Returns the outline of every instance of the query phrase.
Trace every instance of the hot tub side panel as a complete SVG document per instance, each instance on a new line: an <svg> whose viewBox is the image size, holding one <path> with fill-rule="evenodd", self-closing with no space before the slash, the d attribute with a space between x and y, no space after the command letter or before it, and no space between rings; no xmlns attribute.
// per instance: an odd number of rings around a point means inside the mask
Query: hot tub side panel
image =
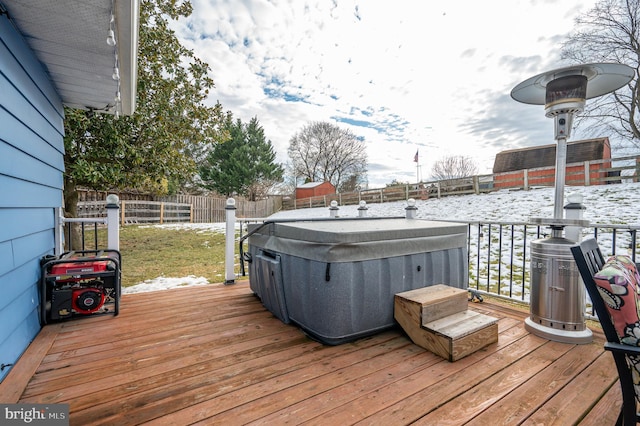
<svg viewBox="0 0 640 426"><path fill-rule="evenodd" d="M273 253L263 251L259 251L255 256L250 268L250 276L255 278L250 281L250 287L254 293L260 297L263 305L279 319L285 323L290 323L290 319L288 314L284 295L283 278L281 268L281 256Z"/></svg>
<svg viewBox="0 0 640 426"><path fill-rule="evenodd" d="M284 296L289 318L313 337L326 344L338 344L354 340L393 327L395 323L393 315L395 293L438 284L444 284L466 289L468 280L466 247L439 251L363 261L326 263L288 255L281 255Z"/></svg>

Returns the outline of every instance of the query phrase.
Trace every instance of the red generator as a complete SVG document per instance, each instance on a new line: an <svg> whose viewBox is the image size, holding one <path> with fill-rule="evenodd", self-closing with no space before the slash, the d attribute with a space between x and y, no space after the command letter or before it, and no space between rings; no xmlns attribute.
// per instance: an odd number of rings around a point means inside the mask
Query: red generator
<svg viewBox="0 0 640 426"><path fill-rule="evenodd" d="M85 250L65 253L59 256L47 256L42 259L42 268L40 302L40 311L41 321L43 325L50 322L104 314L118 315L121 290L121 256L118 250Z"/></svg>

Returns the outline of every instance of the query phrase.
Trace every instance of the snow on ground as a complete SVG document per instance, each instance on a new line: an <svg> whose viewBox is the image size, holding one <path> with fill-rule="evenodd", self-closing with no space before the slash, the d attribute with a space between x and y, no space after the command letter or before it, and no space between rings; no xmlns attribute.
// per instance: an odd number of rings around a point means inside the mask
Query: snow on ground
<svg viewBox="0 0 640 426"><path fill-rule="evenodd" d="M126 294L162 290L186 286L197 286L210 284L206 278L189 275L189 276L180 278L160 277L151 280L147 280L141 283L131 286L123 288L122 293Z"/></svg>
<svg viewBox="0 0 640 426"><path fill-rule="evenodd" d="M535 217L553 217L554 189L546 187L528 190L502 190L486 194L455 196L416 201L417 217L421 219L442 220L500 222L526 222ZM583 187L565 187L565 197L571 194L582 194L585 208L584 217L593 224L623 224L639 226L640 222L638 211L640 204L640 183L624 183L623 184ZM124 288L123 293L133 293L168 289L183 286L209 284L204 277L189 276L177 278L161 277ZM407 202L401 202L368 204L367 217L391 217L404 216ZM329 208L319 208L284 211L272 215L269 219L294 219L325 218L329 216ZM225 223L195 224L186 223L182 224L146 225L166 229L189 229L198 232L225 232ZM358 205L340 206L338 217L358 217Z"/></svg>
<svg viewBox="0 0 640 426"><path fill-rule="evenodd" d="M184 230L186 229L195 231L197 233L206 233L215 232L224 233L226 229L226 223L172 223L174 224L150 225L141 225L140 228L149 228L153 227L171 230Z"/></svg>
<svg viewBox="0 0 640 426"><path fill-rule="evenodd" d="M454 196L416 201L417 217L423 219L442 220L510 222L525 222L534 217L553 217L554 188L545 187L528 190L503 190L475 195ZM565 197L575 193L583 195L583 204L586 208L583 217L594 223L613 223L636 224L640 223L638 212L640 197L640 185L635 183L613 185L565 188ZM406 202L368 204L367 215L372 217L405 215ZM325 217L329 216L329 209L319 208L282 211L270 217L272 218ZM358 205L340 206L339 216L354 217L358 215Z"/></svg>

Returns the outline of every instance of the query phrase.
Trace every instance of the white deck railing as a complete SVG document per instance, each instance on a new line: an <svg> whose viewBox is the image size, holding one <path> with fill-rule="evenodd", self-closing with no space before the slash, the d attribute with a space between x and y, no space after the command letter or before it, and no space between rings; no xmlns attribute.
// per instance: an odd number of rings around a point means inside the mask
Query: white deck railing
<svg viewBox="0 0 640 426"><path fill-rule="evenodd" d="M112 194L107 197L107 202L106 207L107 213L107 217L85 218L65 218L61 207L56 208L55 245L55 255L61 255L65 250L65 225L75 223L80 224L82 236L82 247L72 247L68 246L68 251L73 250L86 250L84 237L86 224L90 224L94 225L95 250L99 248L97 240L98 236L97 229L99 224L107 227L107 249L119 251L119 229L120 225L119 218L119 200L116 195ZM73 240L69 237L68 241Z"/></svg>

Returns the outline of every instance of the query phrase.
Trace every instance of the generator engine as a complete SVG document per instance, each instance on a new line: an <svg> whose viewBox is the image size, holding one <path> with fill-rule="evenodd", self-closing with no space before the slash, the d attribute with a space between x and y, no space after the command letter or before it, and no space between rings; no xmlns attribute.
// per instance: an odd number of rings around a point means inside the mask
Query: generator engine
<svg viewBox="0 0 640 426"><path fill-rule="evenodd" d="M118 315L120 292L120 260L118 251L110 250L109 251L68 253L59 257L43 259L43 268L41 298L41 319L44 325L50 321L56 321L79 317L110 313Z"/></svg>

